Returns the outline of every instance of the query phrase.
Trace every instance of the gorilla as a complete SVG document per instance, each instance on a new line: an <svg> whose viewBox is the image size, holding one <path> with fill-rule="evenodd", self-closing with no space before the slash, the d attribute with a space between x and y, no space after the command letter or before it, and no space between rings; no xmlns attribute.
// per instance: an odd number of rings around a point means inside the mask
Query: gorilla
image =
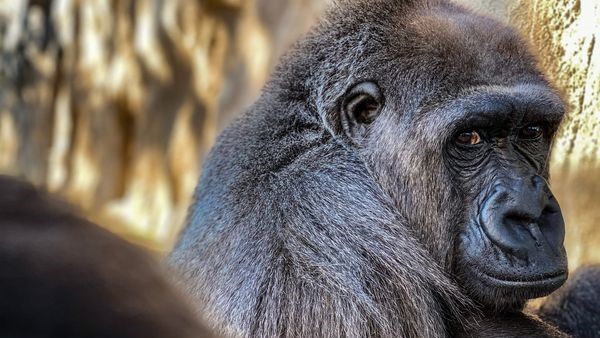
<svg viewBox="0 0 600 338"><path fill-rule="evenodd" d="M566 110L560 96L542 73L524 41L510 28L445 0L339 0L316 27L284 57L257 101L221 134L205 162L186 226L169 260L183 275L181 283L205 312L205 319L227 337L378 337L567 337L546 323L521 311L526 300L547 295L564 284L568 274L561 210L547 183L550 146Z"/></svg>
<svg viewBox="0 0 600 338"><path fill-rule="evenodd" d="M144 252L112 234L78 217L65 205L36 190L29 184L4 176L0 176L0 336L10 338L163 338L167 337L188 338L207 338L211 337L179 295L166 279L162 270L155 261Z"/></svg>

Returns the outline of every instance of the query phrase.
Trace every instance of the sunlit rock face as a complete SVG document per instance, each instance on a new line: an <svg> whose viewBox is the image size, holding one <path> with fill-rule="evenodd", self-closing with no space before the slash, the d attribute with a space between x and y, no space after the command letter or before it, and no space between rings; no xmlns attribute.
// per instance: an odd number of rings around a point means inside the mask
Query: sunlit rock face
<svg viewBox="0 0 600 338"><path fill-rule="evenodd" d="M311 25L326 6L327 0L211 0L207 1L185 0L159 1L135 0L108 2L53 0L28 7L25 1L0 1L0 171L23 175L37 184L45 186L83 207L89 215L112 229L161 249L169 248L180 227L200 170L202 159L220 129L255 98L280 55ZM563 207L568 226L567 241L572 268L586 261L600 261L600 232L594 229L600 222L600 24L600 3L596 0L459 0L467 6L519 27L538 52L542 65L565 94L571 110L555 148L552 164L553 186Z"/></svg>

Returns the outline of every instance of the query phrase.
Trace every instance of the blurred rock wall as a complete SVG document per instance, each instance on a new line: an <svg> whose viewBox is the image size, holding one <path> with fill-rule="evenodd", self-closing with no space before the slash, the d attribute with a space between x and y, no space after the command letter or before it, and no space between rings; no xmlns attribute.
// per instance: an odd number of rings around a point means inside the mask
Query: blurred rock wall
<svg viewBox="0 0 600 338"><path fill-rule="evenodd" d="M0 0L0 171L21 175L64 196L79 205L93 218L117 232L164 250L171 244L182 222L204 155L218 132L237 112L253 101L277 59L301 33L305 32L325 6L326 0L37 0ZM461 0L467 5L518 27L530 40L553 79L565 92L571 111L555 147L552 169L553 184L564 210L568 225L567 241L572 266L591 260L600 262L600 231L595 229L600 222L600 78L600 3L596 0Z"/></svg>

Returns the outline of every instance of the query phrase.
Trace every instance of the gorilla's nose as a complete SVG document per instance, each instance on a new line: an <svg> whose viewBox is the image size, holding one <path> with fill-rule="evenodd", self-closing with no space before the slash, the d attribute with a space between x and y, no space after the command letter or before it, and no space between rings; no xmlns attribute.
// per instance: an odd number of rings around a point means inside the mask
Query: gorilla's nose
<svg viewBox="0 0 600 338"><path fill-rule="evenodd" d="M542 252L546 255L561 256L564 238L564 223L561 211L558 203L550 191L545 180L539 175L526 178L504 180L496 185L489 196L485 200L480 209L480 224L490 241L507 254L527 261L531 256L538 256Z"/></svg>

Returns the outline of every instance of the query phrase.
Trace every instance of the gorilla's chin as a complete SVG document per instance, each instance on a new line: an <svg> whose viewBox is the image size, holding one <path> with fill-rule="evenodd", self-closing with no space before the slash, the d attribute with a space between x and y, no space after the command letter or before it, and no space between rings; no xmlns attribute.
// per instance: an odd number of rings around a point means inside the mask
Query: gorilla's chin
<svg viewBox="0 0 600 338"><path fill-rule="evenodd" d="M500 275L498 271L490 272L490 268L491 262L486 267L479 264L474 264L460 268L458 279L468 293L482 305L488 307L492 307L500 311L521 309L527 300L546 296L554 291L564 284L567 278L568 274L566 267L556 267L556 270L542 275L536 275L528 274L526 268L522 268L520 276L516 276L516 271L507 271Z"/></svg>

